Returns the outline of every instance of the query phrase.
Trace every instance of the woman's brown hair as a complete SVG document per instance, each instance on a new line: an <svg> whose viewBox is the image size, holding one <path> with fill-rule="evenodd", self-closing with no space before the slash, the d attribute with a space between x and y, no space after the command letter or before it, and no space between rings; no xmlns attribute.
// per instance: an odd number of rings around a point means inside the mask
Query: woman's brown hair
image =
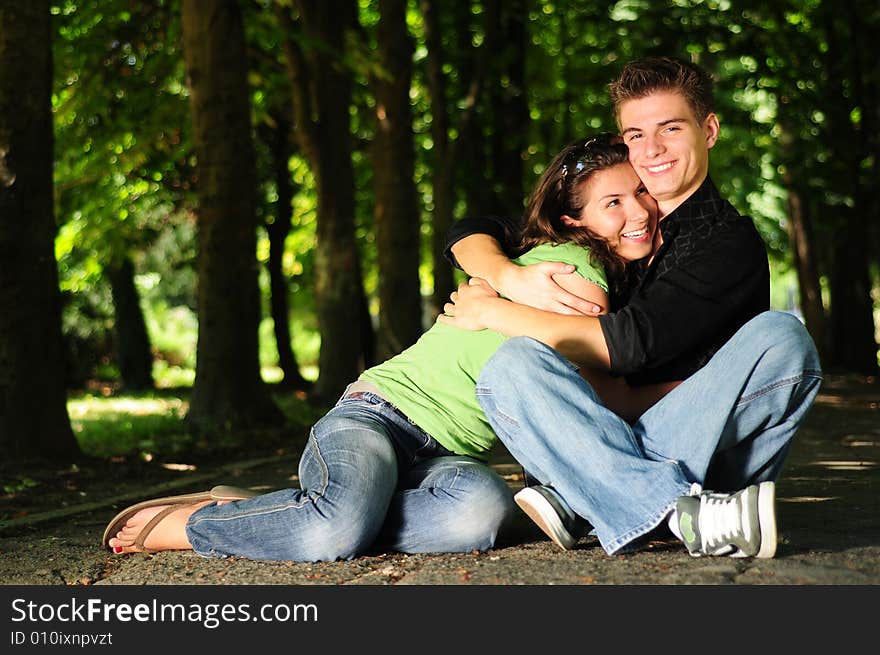
<svg viewBox="0 0 880 655"><path fill-rule="evenodd" d="M615 253L606 240L584 227L565 225L562 216L579 218L584 208L583 186L595 172L628 162L628 149L618 136L610 133L601 133L585 140L581 139L571 143L561 150L546 168L530 197L525 211L519 251L524 251L545 243L561 243L570 242L590 248L593 260L603 266L609 277L621 282L626 270L626 262Z"/></svg>

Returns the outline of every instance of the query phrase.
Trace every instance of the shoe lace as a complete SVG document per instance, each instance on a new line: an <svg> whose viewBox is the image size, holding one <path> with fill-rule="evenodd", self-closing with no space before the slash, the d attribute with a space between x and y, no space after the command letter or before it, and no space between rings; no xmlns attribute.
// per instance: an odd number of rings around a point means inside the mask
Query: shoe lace
<svg viewBox="0 0 880 655"><path fill-rule="evenodd" d="M703 549L710 553L727 546L734 548L733 540L743 533L743 525L738 497L719 494L703 494L700 500L701 505L699 518Z"/></svg>

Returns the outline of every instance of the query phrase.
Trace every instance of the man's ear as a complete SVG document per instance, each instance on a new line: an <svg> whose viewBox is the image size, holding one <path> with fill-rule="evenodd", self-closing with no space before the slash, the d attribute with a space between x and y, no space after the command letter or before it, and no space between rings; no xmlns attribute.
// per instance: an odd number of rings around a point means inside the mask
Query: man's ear
<svg viewBox="0 0 880 655"><path fill-rule="evenodd" d="M581 220L573 218L568 215L564 214L560 217L563 224L569 227L578 227L582 225Z"/></svg>
<svg viewBox="0 0 880 655"><path fill-rule="evenodd" d="M707 115L703 126L705 131L707 143L707 148L712 148L715 144L719 135L720 130L720 126L718 118L716 114L713 112Z"/></svg>

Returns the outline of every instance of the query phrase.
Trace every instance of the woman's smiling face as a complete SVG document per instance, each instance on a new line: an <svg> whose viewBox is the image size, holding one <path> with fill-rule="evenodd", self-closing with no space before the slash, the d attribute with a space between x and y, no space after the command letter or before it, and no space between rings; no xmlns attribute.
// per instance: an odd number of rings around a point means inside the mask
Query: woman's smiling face
<svg viewBox="0 0 880 655"><path fill-rule="evenodd" d="M586 227L598 237L607 241L616 254L627 261L641 259L652 254L658 214L657 204L630 164L623 163L593 173L582 185L581 192L585 194L585 203L579 217L563 217L568 225Z"/></svg>

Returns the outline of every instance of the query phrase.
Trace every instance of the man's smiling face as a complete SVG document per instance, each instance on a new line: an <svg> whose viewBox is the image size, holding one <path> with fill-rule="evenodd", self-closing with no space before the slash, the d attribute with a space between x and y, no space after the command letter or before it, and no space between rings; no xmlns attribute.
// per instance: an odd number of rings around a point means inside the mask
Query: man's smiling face
<svg viewBox="0 0 880 655"><path fill-rule="evenodd" d="M717 140L719 126L716 114L712 113L699 122L683 95L674 91L658 91L641 98L629 100L620 105L618 116L622 136L629 149L629 158L636 171L653 197L658 201L661 216L669 213L696 191L708 174L708 152Z"/></svg>

